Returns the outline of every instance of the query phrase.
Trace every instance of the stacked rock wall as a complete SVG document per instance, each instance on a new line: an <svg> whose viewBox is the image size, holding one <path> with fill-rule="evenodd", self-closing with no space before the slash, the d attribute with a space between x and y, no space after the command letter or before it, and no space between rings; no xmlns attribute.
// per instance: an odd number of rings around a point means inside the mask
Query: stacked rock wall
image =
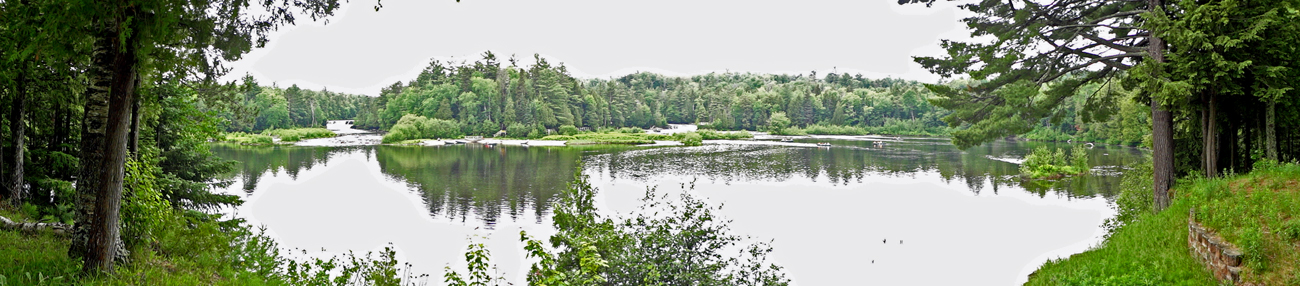
<svg viewBox="0 0 1300 286"><path fill-rule="evenodd" d="M1242 253L1237 247L1233 245L1195 221L1195 214L1193 210L1188 220L1189 231L1188 242L1193 255L1204 265L1221 281L1227 282L1235 285L1240 283L1240 275L1242 268Z"/></svg>

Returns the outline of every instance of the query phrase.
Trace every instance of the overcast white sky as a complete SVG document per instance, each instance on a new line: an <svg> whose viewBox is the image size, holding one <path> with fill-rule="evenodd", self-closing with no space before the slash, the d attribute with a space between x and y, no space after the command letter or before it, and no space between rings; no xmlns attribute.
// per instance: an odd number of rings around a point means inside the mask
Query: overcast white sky
<svg viewBox="0 0 1300 286"><path fill-rule="evenodd" d="M353 0L326 23L305 21L274 33L265 49L257 49L231 65L235 69L224 79L233 80L249 73L266 85L272 83L376 96L383 85L413 79L431 58L473 62L484 51L491 50L504 62L512 53L529 65L535 52L553 63L564 63L574 76L582 78L607 78L639 71L651 71L674 75L689 75L720 71L803 74L816 69L821 76L830 71L861 73L870 78L893 77L933 82L939 79L912 62L911 55L940 55L939 39L966 39L965 27L958 21L963 12L941 2L931 9L920 5L897 5L896 0L804 0L794 1L718 0L552 0L462 0L383 0L383 8L376 13L373 0Z"/></svg>

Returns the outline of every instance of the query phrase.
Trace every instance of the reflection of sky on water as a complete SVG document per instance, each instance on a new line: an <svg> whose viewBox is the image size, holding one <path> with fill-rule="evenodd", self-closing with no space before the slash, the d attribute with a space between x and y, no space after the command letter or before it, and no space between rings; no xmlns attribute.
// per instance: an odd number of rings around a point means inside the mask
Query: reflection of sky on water
<svg viewBox="0 0 1300 286"><path fill-rule="evenodd" d="M463 269L463 251L470 234L492 234L488 243L503 271L523 282L521 269L528 269L517 241L521 228L540 238L550 234L549 210L535 208L554 200L554 188L562 188L581 153L585 171L602 191L598 201L608 210L624 213L635 209L646 187L656 185L664 192L697 178L695 193L716 204L726 204L721 214L733 220L734 231L765 240L776 239L774 256L801 285L880 284L886 285L1005 284L1021 281L1045 259L1075 253L1100 240L1100 222L1114 213L1097 194L1110 194L1119 181L1113 176L1099 176L1039 185L1020 186L1016 164L989 158L1017 158L1036 144L1003 141L961 152L940 140L912 140L877 148L870 142L837 140L832 148L714 145L687 148L605 149L501 147L486 149L463 146L433 147L278 147L272 151L261 149L216 148L217 154L242 161L242 172L227 192L246 195L247 203L233 212L255 224L265 225L284 247L306 249L313 255L380 249L389 241L399 249L399 257L432 275L431 284L439 285L444 264ZM1123 170L1114 167L1143 155L1128 149L1098 150L1091 157L1100 170Z"/></svg>
<svg viewBox="0 0 1300 286"><path fill-rule="evenodd" d="M1047 259L1079 252L1098 241L1102 232L1097 226L1113 213L1103 198L1082 199L1053 195L1043 197L1019 190L1004 190L996 195L988 194L974 195L962 187L949 184L935 173L920 173L913 176L870 176L855 184L834 186L799 177L779 182L730 182L698 180L694 192L715 204L726 204L720 214L731 220L734 231L761 239L775 239L773 255L801 285L1004 285L1023 282L1027 274ZM641 180L612 179L607 172L592 171L593 184L602 190L602 202L611 210L623 213L636 209L646 187L656 186L659 191L674 190L698 177L678 173L645 178Z"/></svg>
<svg viewBox="0 0 1300 286"><path fill-rule="evenodd" d="M450 265L464 270L463 252L471 235L486 235L494 258L505 273L519 274L523 260L522 245L518 243L518 232L525 229L532 235L542 237L551 234L549 217L536 218L526 213L513 220L497 220L494 231L483 228L483 221L475 219L466 221L445 217L436 218L430 214L420 194L410 191L406 182L391 180L381 172L376 161L362 152L354 151L333 157L324 168L315 168L299 172L296 179L286 174L268 175L245 197L246 203L231 212L255 225L264 225L283 248L307 250L310 257L337 255L350 250L361 253L379 250L391 242L397 249L401 260L415 265L418 272L431 274L430 285L440 285L443 266ZM228 193L244 194L243 190L233 186Z"/></svg>

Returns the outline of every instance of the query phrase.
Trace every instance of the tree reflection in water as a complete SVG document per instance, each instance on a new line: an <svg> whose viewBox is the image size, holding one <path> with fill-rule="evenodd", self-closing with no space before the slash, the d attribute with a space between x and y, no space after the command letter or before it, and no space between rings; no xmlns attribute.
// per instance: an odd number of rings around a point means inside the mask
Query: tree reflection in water
<svg viewBox="0 0 1300 286"><path fill-rule="evenodd" d="M1037 146L1068 147L1063 143L1000 141L960 151L943 138L919 138L879 146L870 141L816 139L834 143L832 148L815 148L760 145L708 145L693 147L649 147L605 146L539 147L461 145L432 147L420 146L367 146L333 147L257 146L216 145L212 150L219 156L241 162L236 174L229 174L242 180L244 192L253 192L263 175L284 173L296 180L300 172L319 166L326 166L331 158L361 152L391 179L402 182L420 195L432 216L465 222L472 216L491 228L504 215L514 221L531 214L539 224L548 214L549 205L571 180L580 163L591 172L606 172L613 179L651 180L666 175L683 175L724 182L743 181L783 181L801 177L817 182L823 180L833 185L861 184L864 178L876 176L913 177L923 173L935 173L946 183L961 183L977 195L990 185L995 194L1000 188L1018 187L1042 196L1052 192L1071 197L1109 196L1117 191L1119 167L1146 158L1145 152L1130 147L1100 146L1090 151L1090 164L1100 171L1090 175L1053 181L1024 181L1019 178L1019 164L1013 163Z"/></svg>

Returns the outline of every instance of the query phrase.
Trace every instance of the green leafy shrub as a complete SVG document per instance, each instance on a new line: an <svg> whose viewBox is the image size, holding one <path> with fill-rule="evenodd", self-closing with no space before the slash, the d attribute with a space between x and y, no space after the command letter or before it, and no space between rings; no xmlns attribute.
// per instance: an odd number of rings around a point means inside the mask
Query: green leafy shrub
<svg viewBox="0 0 1300 286"><path fill-rule="evenodd" d="M527 136L527 138L532 139L536 139L541 138L545 136L547 136L545 130L539 126L530 130Z"/></svg>
<svg viewBox="0 0 1300 286"><path fill-rule="evenodd" d="M528 272L528 285L789 285L781 267L768 261L766 255L772 251L770 243L745 243L753 238L730 233L730 221L714 215L718 209L693 196L686 185L676 199L649 189L639 210L632 217L604 217L595 208L595 189L578 170L575 180L554 208L553 224L557 233L549 238L550 246L521 232L525 253L531 259L537 259ZM470 265L466 277L448 269L447 280L455 285L491 285L499 280L488 273L486 249L472 244L465 256Z"/></svg>
<svg viewBox="0 0 1300 286"><path fill-rule="evenodd" d="M791 121L784 112L775 112L770 115L767 122L766 130L773 134L790 134L786 129L792 127Z"/></svg>
<svg viewBox="0 0 1300 286"><path fill-rule="evenodd" d="M687 133L681 141L684 145L689 146L698 146L702 145L703 137L699 133L695 133Z"/></svg>
<svg viewBox="0 0 1300 286"><path fill-rule="evenodd" d="M575 135L579 133L580 131L578 128L572 125L561 125L558 130L559 134L564 135Z"/></svg>
<svg viewBox="0 0 1300 286"><path fill-rule="evenodd" d="M1025 161L1021 165L1021 173L1031 178L1053 178L1071 175L1077 175L1086 173L1089 169L1087 161L1087 152L1085 148L1081 146L1077 146L1067 155L1063 149L1050 149L1045 146L1041 146L1033 151L1025 157Z"/></svg>
<svg viewBox="0 0 1300 286"><path fill-rule="evenodd" d="M527 138L532 129L520 123L512 123L507 126L507 136L517 138Z"/></svg>
<svg viewBox="0 0 1300 286"><path fill-rule="evenodd" d="M454 121L432 118L427 118L419 115L407 114L398 121L383 138L382 142L388 144L410 140L418 139L453 138L459 138L463 136L460 124Z"/></svg>
<svg viewBox="0 0 1300 286"><path fill-rule="evenodd" d="M1103 223L1103 227L1107 230L1107 236L1113 234L1115 230L1124 225L1130 224L1147 215L1155 213L1152 204L1154 198L1152 180L1152 165L1148 160L1125 167L1129 168L1122 175L1119 193L1115 199L1115 207L1117 214Z"/></svg>

